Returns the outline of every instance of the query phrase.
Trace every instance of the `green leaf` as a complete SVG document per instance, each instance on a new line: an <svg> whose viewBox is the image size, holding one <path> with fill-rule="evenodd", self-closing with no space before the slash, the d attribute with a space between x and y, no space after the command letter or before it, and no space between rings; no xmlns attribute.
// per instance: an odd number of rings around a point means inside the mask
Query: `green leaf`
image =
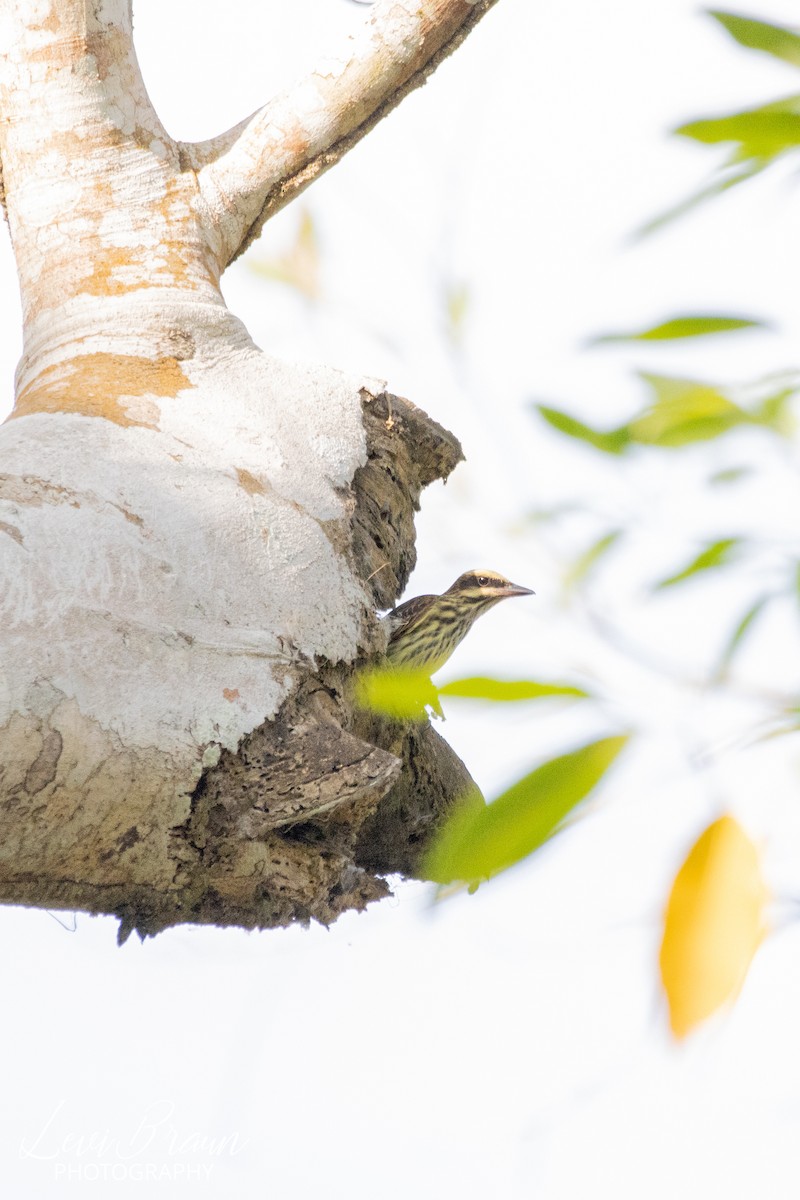
<svg viewBox="0 0 800 1200"><path fill-rule="evenodd" d="M545 405L537 404L536 409L549 424L560 432L584 442L606 453L619 454L624 451L630 440L626 425L613 430L605 431L595 429L561 411Z"/></svg>
<svg viewBox="0 0 800 1200"><path fill-rule="evenodd" d="M572 562L565 572L564 581L564 590L569 591L588 577L597 564L617 543L622 536L624 531L619 528L608 532L595 541Z"/></svg>
<svg viewBox="0 0 800 1200"><path fill-rule="evenodd" d="M755 621L766 605L773 597L769 595L763 595L747 609L735 627L731 635L725 644L713 675L714 680L718 682L725 678L735 655Z"/></svg>
<svg viewBox="0 0 800 1200"><path fill-rule="evenodd" d="M285 253L269 257L251 257L247 260L250 267L256 274L291 287L311 301L317 301L321 294L320 265L320 248L314 221L310 211L302 210L295 240Z"/></svg>
<svg viewBox="0 0 800 1200"><path fill-rule="evenodd" d="M736 537L719 540L710 544L699 554L695 557L682 569L676 573L665 578L653 585L653 590L659 590L673 586L690 578L701 572L727 565L743 545L743 539Z"/></svg>
<svg viewBox="0 0 800 1200"><path fill-rule="evenodd" d="M628 740L627 736L616 736L592 743L543 764L519 781L486 807L459 806L439 833L421 865L424 877L443 884L460 881L471 885L491 877L520 861L547 841L558 829L569 814L601 780Z"/></svg>
<svg viewBox="0 0 800 1200"><path fill-rule="evenodd" d="M502 680L485 677L475 676L453 681L442 686L438 690L440 696L467 698L496 702L513 702L552 697L586 698L589 694L582 689L568 684L549 683L527 680Z"/></svg>
<svg viewBox="0 0 800 1200"><path fill-rule="evenodd" d="M765 426L784 437L789 437L794 431L795 424L790 409L790 405L797 393L797 386L791 385L771 392L759 402L752 414L752 419L757 423Z"/></svg>
<svg viewBox="0 0 800 1200"><path fill-rule="evenodd" d="M768 23L719 10L708 10L708 14L720 23L733 38L742 46L767 53L784 61L793 66L800 66L800 35L792 29Z"/></svg>
<svg viewBox="0 0 800 1200"><path fill-rule="evenodd" d="M721 117L696 120L685 124L675 129L676 134L706 144L739 143L734 157L740 161L747 159L770 159L800 144L800 96L794 95L764 106Z"/></svg>
<svg viewBox="0 0 800 1200"><path fill-rule="evenodd" d="M557 503L549 507L543 507L529 510L523 514L521 518L507 527L507 532L513 536L525 532L530 525L542 525L556 522L569 515L584 511L584 507L579 501L569 500Z"/></svg>
<svg viewBox="0 0 800 1200"><path fill-rule="evenodd" d="M800 732L800 720L798 720L798 708L789 708L783 713L773 718L775 724L757 737L753 737L753 744L763 743Z"/></svg>
<svg viewBox="0 0 800 1200"><path fill-rule="evenodd" d="M595 345L644 341L657 341L683 339L753 328L764 328L763 322L739 317L710 316L680 316L654 326L637 331L602 335L591 339L590 345Z"/></svg>
<svg viewBox="0 0 800 1200"><path fill-rule="evenodd" d="M445 324L448 337L454 345L460 345L463 337L471 300L469 284L463 283L449 285L445 290L444 298L445 310Z"/></svg>
<svg viewBox="0 0 800 1200"><path fill-rule="evenodd" d="M399 720L407 719L421 721L426 720L426 710L428 706L441 715L437 689L425 671L401 671L378 668L360 671L355 680L355 702L358 707L383 714Z"/></svg>
<svg viewBox="0 0 800 1200"><path fill-rule="evenodd" d="M641 373L640 378L649 386L655 397L654 403L627 426L632 440L640 443L665 447L675 447L716 437L737 425L751 422L751 415L735 403L716 386L701 381Z"/></svg>
<svg viewBox="0 0 800 1200"><path fill-rule="evenodd" d="M437 687L425 671L399 671L395 669L376 668L363 670L358 674L355 684L355 701L358 707L383 714L399 720L425 720L428 707L442 716L439 698L443 696L505 703L547 698L587 698L589 694L575 685L527 680L502 680L479 676L468 677Z"/></svg>
<svg viewBox="0 0 800 1200"><path fill-rule="evenodd" d="M782 375L780 386L776 389L776 376L758 382L763 396L751 410L733 400L721 386L700 380L640 372L639 376L654 397L650 404L625 425L606 431L595 429L561 411L540 404L535 406L547 422L561 432L609 453L621 454L634 444L674 448L719 437L738 425L763 425L784 437L793 432L794 423L789 404L798 393L798 386L793 376ZM765 397L762 392L768 383L771 389Z"/></svg>
<svg viewBox="0 0 800 1200"><path fill-rule="evenodd" d="M713 473L708 479L708 483L713 486L726 485L737 482L753 474L753 468L745 465L741 465L722 469Z"/></svg>
<svg viewBox="0 0 800 1200"><path fill-rule="evenodd" d="M766 168L769 162L753 159L744 163L728 164L711 183L676 205L653 218L635 231L631 238L634 243L659 231L672 222L684 216L707 201L754 176Z"/></svg>

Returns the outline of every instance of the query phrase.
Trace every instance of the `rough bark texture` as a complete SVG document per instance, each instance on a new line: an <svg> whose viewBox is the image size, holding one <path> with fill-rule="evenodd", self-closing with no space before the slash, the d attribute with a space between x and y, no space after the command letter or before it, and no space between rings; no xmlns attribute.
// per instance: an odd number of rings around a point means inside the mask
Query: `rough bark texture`
<svg viewBox="0 0 800 1200"><path fill-rule="evenodd" d="M426 838L472 781L447 745L428 727L408 727L353 711L350 701L351 664L295 663L297 685L274 718L264 721L231 748L212 755L190 794L174 795L174 766L166 753L156 765L164 784L154 795L151 752L140 755L120 743L109 759L105 734L81 713L78 704L45 685L37 707L42 716L14 714L2 730L5 750L0 768L0 898L10 902L118 914L121 939L134 930L144 937L179 922L230 924L260 928L314 919L327 924L346 909L359 909L388 893L385 874L414 872ZM352 539L346 553L369 584L376 607L386 606L403 587L413 566L413 514L422 486L449 473L461 457L457 441L408 402L393 396L363 394L369 458L356 474L350 491ZM374 645L380 648L382 632L374 621ZM71 504L70 497L55 496L50 502Z"/></svg>
<svg viewBox="0 0 800 1200"><path fill-rule="evenodd" d="M178 921L264 927L314 919L327 925L346 909L359 909L389 893L386 874L414 875L427 841L455 803L476 786L460 760L428 724L401 724L353 709L350 700L352 671L328 665L317 670L284 705L275 719L264 723L203 773L194 792L188 821L173 830L173 852L183 865L182 885L173 905L142 896L119 907L121 939L133 930L146 936ZM369 458L353 479L353 550L360 572L367 571L377 608L386 607L403 588L414 564L413 515L423 486L446 476L463 456L456 440L407 400L385 393L363 398Z"/></svg>

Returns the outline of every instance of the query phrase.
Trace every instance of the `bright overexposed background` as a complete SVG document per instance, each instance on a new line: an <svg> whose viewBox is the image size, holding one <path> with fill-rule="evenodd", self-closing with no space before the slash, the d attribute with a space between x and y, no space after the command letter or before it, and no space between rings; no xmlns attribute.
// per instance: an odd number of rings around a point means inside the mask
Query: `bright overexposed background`
<svg viewBox="0 0 800 1200"><path fill-rule="evenodd" d="M719 157L665 132L680 121L765 101L796 88L792 69L739 49L687 0L575 0L567 5L501 0L462 49L339 165L270 225L260 241L224 278L225 297L265 351L381 377L461 437L468 462L422 497L417 569L406 594L443 589L465 568L491 566L538 592L483 619L446 671L605 682L607 703L568 713L556 707L449 708L443 731L489 797L541 760L592 737L637 727L637 740L579 821L535 857L477 892L434 905L427 886L399 883L395 898L332 927L260 933L183 928L117 949L115 921L0 909L5 956L2 1153L8 1196L69 1194L276 1198L538 1197L797 1198L796 1141L800 1112L796 1032L800 987L799 928L786 917L758 954L737 1007L679 1048L669 1039L656 968L661 915L672 876L695 835L723 809L734 811L760 846L772 891L791 901L800 853L797 756L758 746L731 759L711 753L748 724L748 704L721 704L606 647L589 618L561 605L563 539L580 548L634 502L641 510L636 578L683 566L695 539L755 528L767 518L786 543L797 540L798 487L791 474L757 478L735 503L726 494L697 516L708 473L765 454L762 444L736 438L669 464L653 458L618 479L579 446L571 453L531 412L533 398L565 406L598 426L623 420L643 398L632 368L737 380L797 364L798 192L789 169L759 178L641 244L630 231L698 187ZM168 130L179 138L203 138L227 128L305 70L369 10L345 0L136 0L135 33L146 84ZM638 644L666 656L684 676L703 667L743 604L723 583L695 587L681 607L644 598L623 561L603 576L591 602ZM777 328L686 348L587 349L592 334L701 311L761 316ZM318 296L268 280L253 267L290 252L303 209L310 213L321 256ZM0 237L0 415L10 408L21 321L7 231ZM797 643L787 625L782 653L762 642L748 668L796 689ZM531 521L531 514L577 497L595 509L574 525ZM458 346L446 321L447 298L464 286L469 300ZM772 0L762 19L796 20L796 4Z"/></svg>

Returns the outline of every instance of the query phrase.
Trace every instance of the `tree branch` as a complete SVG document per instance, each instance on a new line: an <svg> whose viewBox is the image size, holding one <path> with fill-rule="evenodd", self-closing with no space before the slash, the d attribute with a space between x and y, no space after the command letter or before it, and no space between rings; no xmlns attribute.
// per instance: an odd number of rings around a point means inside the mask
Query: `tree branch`
<svg viewBox="0 0 800 1200"><path fill-rule="evenodd" d="M265 221L332 166L413 90L423 84L443 59L451 54L497 0L379 0L358 32L310 76L278 96L226 134L202 143L181 145L183 160L198 172L200 186L220 248L223 269L257 237Z"/></svg>
<svg viewBox="0 0 800 1200"><path fill-rule="evenodd" d="M286 364L262 353L226 307L218 287L222 227L200 199L192 161L165 134L147 96L132 46L129 0L54 0L48 5L5 4L0 25L0 153L24 312L24 353L17 375L15 416L0 431L0 901L118 914L126 933L150 934L182 921L264 927L314 919L327 923L388 893L383 873L412 870L427 835L470 782L445 745L422 731L362 720L351 689L354 669L386 647L373 608L393 605L414 564L413 516L422 487L448 474L463 455L454 437L375 381L325 368ZM236 250L265 208L270 137L282 123L280 168L268 179L284 181L333 141L374 121L387 93L377 56L370 60L378 78L370 84L363 38L360 53L284 100L284 117L261 117L227 148L226 177L245 185L230 218ZM287 105L296 103L301 123L328 104L317 142L291 142ZM394 70L395 91L431 66L428 44ZM383 16L390 29L421 30L398 0ZM442 15L454 0L419 0Z"/></svg>

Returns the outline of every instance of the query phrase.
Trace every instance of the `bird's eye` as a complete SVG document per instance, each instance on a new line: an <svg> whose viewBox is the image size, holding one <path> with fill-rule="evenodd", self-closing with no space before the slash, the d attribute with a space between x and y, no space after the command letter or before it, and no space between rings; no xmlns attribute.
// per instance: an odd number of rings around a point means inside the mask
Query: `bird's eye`
<svg viewBox="0 0 800 1200"><path fill-rule="evenodd" d="M476 579L479 586L484 587L489 586L490 582L489 578L485 576L480 576Z"/></svg>

